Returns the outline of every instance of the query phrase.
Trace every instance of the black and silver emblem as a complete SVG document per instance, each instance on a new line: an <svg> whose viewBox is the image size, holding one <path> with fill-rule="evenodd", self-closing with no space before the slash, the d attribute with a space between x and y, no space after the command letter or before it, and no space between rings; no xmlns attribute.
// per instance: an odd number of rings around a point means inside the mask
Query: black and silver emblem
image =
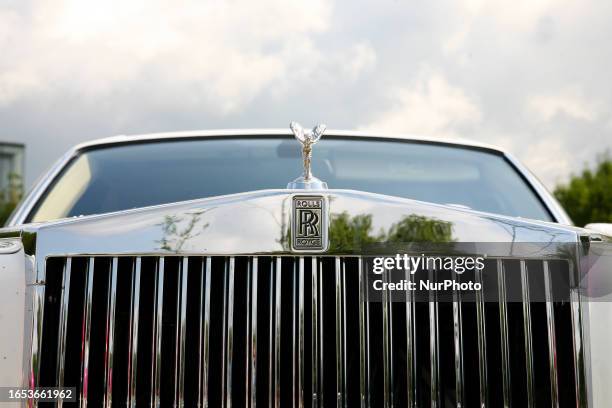
<svg viewBox="0 0 612 408"><path fill-rule="evenodd" d="M326 201L324 197L319 195L295 195L292 200L292 249L295 251L325 251L327 248L327 214Z"/></svg>

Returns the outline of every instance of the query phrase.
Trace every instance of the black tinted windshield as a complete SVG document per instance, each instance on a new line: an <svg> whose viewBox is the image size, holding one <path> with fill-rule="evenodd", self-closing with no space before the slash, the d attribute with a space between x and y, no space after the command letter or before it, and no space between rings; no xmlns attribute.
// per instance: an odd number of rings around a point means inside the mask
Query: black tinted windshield
<svg viewBox="0 0 612 408"><path fill-rule="evenodd" d="M301 174L301 154L298 142L288 138L212 139L181 140L121 145L94 149L83 152L68 165L30 216L30 221L45 221L64 217L94 214L206 197L264 189L284 188L289 182ZM551 221L550 215L536 195L507 160L496 152L445 145L368 139L352 139L327 137L314 146L313 173L328 184L330 188L351 189L397 196L443 204L456 204L487 212Z"/></svg>

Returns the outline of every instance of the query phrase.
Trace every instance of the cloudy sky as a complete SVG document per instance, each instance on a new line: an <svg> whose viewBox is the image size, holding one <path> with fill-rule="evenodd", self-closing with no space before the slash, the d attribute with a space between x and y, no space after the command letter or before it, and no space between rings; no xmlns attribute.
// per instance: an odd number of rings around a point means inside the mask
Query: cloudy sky
<svg viewBox="0 0 612 408"><path fill-rule="evenodd" d="M607 149L612 149L612 1L519 0L505 1L463 0L419 1L245 0L212 1L128 0L0 0L0 140L24 142L27 146L26 184L29 188L39 175L73 143L111 135L177 130L223 128L284 127L293 119L309 125L320 121L335 129L363 129L467 138L504 146L525 162L550 188Z"/></svg>

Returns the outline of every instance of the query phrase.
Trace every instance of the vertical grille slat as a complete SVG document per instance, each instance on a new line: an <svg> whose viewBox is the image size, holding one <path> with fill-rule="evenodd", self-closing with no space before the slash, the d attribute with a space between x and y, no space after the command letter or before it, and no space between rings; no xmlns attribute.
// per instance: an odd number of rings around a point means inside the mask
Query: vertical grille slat
<svg viewBox="0 0 612 408"><path fill-rule="evenodd" d="M500 322L501 344L501 363L503 391L503 399L504 407L510 407L511 403L511 386L510 353L508 329L507 293L506 285L505 270L502 260L497 260L498 284L498 294L499 298Z"/></svg>
<svg viewBox="0 0 612 408"><path fill-rule="evenodd" d="M361 408L365 408L367 403L367 392L366 365L367 361L366 348L366 330L367 330L365 322L365 303L367 300L367 290L363 267L362 259L361 256L358 260L358 268L359 280L358 284L359 296L359 356L360 382L359 387L360 393L360 397L359 399Z"/></svg>
<svg viewBox="0 0 612 408"><path fill-rule="evenodd" d="M388 291L383 291L382 310L382 334L383 370L383 406L386 408L391 406L391 388L392 390L390 367L392 363L390 354L389 333L389 311L390 307L389 303L390 301ZM384 271L384 281L389 282L389 271Z"/></svg>
<svg viewBox="0 0 612 408"><path fill-rule="evenodd" d="M62 291L60 309L60 320L58 340L58 349L57 353L58 359L58 364L56 378L56 383L58 387L64 387L64 373L66 354L66 336L68 320L68 312L70 292L70 278L72 267L72 258L67 258L63 269L62 284ZM58 403L59 407L63 406L63 402L61 399Z"/></svg>
<svg viewBox="0 0 612 408"><path fill-rule="evenodd" d="M551 401L553 408L559 408L559 403L558 383L557 374L557 352L555 328L555 320L553 303L552 301L553 297L549 266L549 262L545 261L543 263L546 306L547 328L547 334L549 357L549 369L551 385Z"/></svg>
<svg viewBox="0 0 612 408"><path fill-rule="evenodd" d="M172 398L174 407L179 405L179 382L180 360L180 331L181 327L180 322L181 302L183 269L181 264L179 264L176 274L175 283L176 281L175 304L174 337L174 342L173 383L173 389Z"/></svg>
<svg viewBox="0 0 612 408"><path fill-rule="evenodd" d="M319 365L318 365L320 350L320 346L318 334L318 330L321 325L319 317L319 303L318 264L316 258L312 258L311 263L311 288L312 298L311 321L311 335L312 355L311 362L312 366L311 379L312 395L311 404L313 408L318 408L320 396L321 395L319 387Z"/></svg>
<svg viewBox="0 0 612 408"><path fill-rule="evenodd" d="M452 295L453 296L452 309L453 314L454 356L455 382L455 396L457 408L461 408L464 407L464 386L463 353L462 315L461 306L461 293L454 289Z"/></svg>
<svg viewBox="0 0 612 408"><path fill-rule="evenodd" d="M188 264L188 258L183 256L180 277L180 314L178 327L180 332L179 335L180 339L178 357L178 403L181 408L185 403L185 358L186 348L187 304Z"/></svg>
<svg viewBox="0 0 612 408"><path fill-rule="evenodd" d="M586 390L584 345L583 344L582 329L583 325L582 318L582 312L580 302L580 294L577 288L578 284L578 278L573 264L570 263L569 268L570 282L572 283L570 293L571 314L572 328L572 334L574 358L574 373L576 400L576 406L586 406L587 401Z"/></svg>
<svg viewBox="0 0 612 408"><path fill-rule="evenodd" d="M208 387L209 351L210 321L210 303L211 277L212 261L210 257L207 257L202 271L205 276L202 281L202 286L201 290L204 291L203 316L203 330L201 343L202 351L202 378L201 382L202 396L201 400L203 408L208 406Z"/></svg>
<svg viewBox="0 0 612 408"><path fill-rule="evenodd" d="M155 343L154 347L153 370L153 380L152 384L153 388L152 395L152 405L155 407L160 407L161 403L161 380L162 358L162 352L161 348L162 344L163 305L164 287L165 263L165 258L161 257L158 262L158 270L156 278L155 311L153 340Z"/></svg>
<svg viewBox="0 0 612 408"><path fill-rule="evenodd" d="M523 312L524 334L526 361L527 396L528 404L529 408L534 406L534 390L533 367L533 352L532 337L531 316L530 301L529 282L527 274L527 266L525 261L521 260L520 267L523 301Z"/></svg>
<svg viewBox="0 0 612 408"><path fill-rule="evenodd" d="M105 391L104 408L110 408L112 405L112 373L113 367L114 345L115 313L116 306L117 278L118 260L115 256L112 260L108 294L107 298L108 310L106 324L106 346L105 373L104 377Z"/></svg>
<svg viewBox="0 0 612 408"><path fill-rule="evenodd" d="M431 291L430 293L429 310L429 340L431 369L430 370L431 380L430 378L431 407L435 408L439 407L440 403L439 350L438 321L438 304L435 292ZM429 273L431 282L436 280L436 270L430 270Z"/></svg>
<svg viewBox="0 0 612 408"><path fill-rule="evenodd" d="M318 342L319 346L319 371L320 375L318 379L318 385L319 392L318 396L321 406L323 406L323 399L325 386L324 363L324 321L323 316L325 303L323 293L323 264L321 260L316 261L319 267L318 269L319 293L318 300L319 298L319 313L318 318L319 334L319 338Z"/></svg>
<svg viewBox="0 0 612 408"><path fill-rule="evenodd" d="M181 255L151 256L93 256L49 257L42 305L45 319L40 332L47 340L42 343L40 385L76 387L78 406L111 406L286 407L426 407L551 406L555 408L569 405L586 406L585 354L580 299L572 264L559 260L489 259L485 270L459 276L461 282L490 283L494 291L485 297L476 291L474 298L454 290L448 295L409 291L400 293L383 291L381 302L368 302L368 281L365 258L357 256L213 256ZM414 276L409 270L400 272L402 279L446 279L443 271L419 269ZM569 302L556 301L557 291L563 289L555 273L567 273ZM394 271L387 270L378 278L385 282L398 281ZM546 302L534 302L541 290Z"/></svg>
<svg viewBox="0 0 612 408"><path fill-rule="evenodd" d="M299 398L299 366L300 362L299 347L300 340L299 337L299 320L298 307L299 309L298 288L299 261L298 257L297 262L293 262L291 282L292 283L291 294L291 321L290 325L291 329L291 382L291 404L294 408Z"/></svg>
<svg viewBox="0 0 612 408"><path fill-rule="evenodd" d="M414 298L411 291L407 289L406 294L406 357L407 401L408 408L413 408L417 406L415 370L415 362L414 358L415 348L415 319ZM408 269L405 272L407 282L412 282L412 276Z"/></svg>
<svg viewBox="0 0 612 408"><path fill-rule="evenodd" d="M81 385L80 402L82 407L87 407L88 386L89 364L90 341L91 327L91 318L93 291L94 265L94 259L92 256L88 261L86 282L84 302L82 338L82 343L81 354L82 358L81 363Z"/></svg>
<svg viewBox="0 0 612 408"><path fill-rule="evenodd" d="M274 286L276 280L275 277L274 261L270 261L269 280L269 301L268 308L269 312L268 329L268 365L267 382L268 386L267 395L268 407L272 408L274 401L274 376L273 374L275 366L273 359L274 341L274 335L275 331L273 323L275 317L274 300L275 299Z"/></svg>
<svg viewBox="0 0 612 408"><path fill-rule="evenodd" d="M480 406L485 408L488 404L487 385L487 369L486 344L486 334L484 304L484 300L481 293L478 290L475 295L476 301L477 334L478 340L478 354L479 388ZM475 282L482 284L482 271L476 270L475 273Z"/></svg>
<svg viewBox="0 0 612 408"><path fill-rule="evenodd" d="M250 358L247 358L247 362L250 362L250 394L247 394L250 401L250 406L254 408L256 406L257 374L257 343L258 327L257 323L258 307L258 258L254 256L251 266L251 283L250 306L251 320L250 335L251 333L249 354Z"/></svg>
<svg viewBox="0 0 612 408"><path fill-rule="evenodd" d="M135 259L134 272L134 276L132 284L131 304L130 313L130 334L129 357L129 361L128 406L131 407L135 406L136 402L136 392L138 345L139 313L141 266L142 259L139 257Z"/></svg>
<svg viewBox="0 0 612 408"><path fill-rule="evenodd" d="M277 256L276 261L275 277L276 279L274 290L275 301L274 332L274 408L280 408L280 396L281 392L280 387L281 348L281 295L282 259Z"/></svg>
<svg viewBox="0 0 612 408"><path fill-rule="evenodd" d="M245 349L245 358L244 367L245 377L244 381L245 397L245 407L251 407L251 385L252 361L256 356L250 351L255 339L252 334L253 329L254 329L252 316L253 314L252 308L256 302L251 300L253 293L252 289L253 283L253 265L256 261L256 258L248 260L246 271L246 307L245 322L246 332L244 337Z"/></svg>
<svg viewBox="0 0 612 408"><path fill-rule="evenodd" d="M234 276L235 258L231 256L227 265L226 274L226 288L225 293L226 297L225 304L225 316L224 347L223 377L225 382L224 389L224 407L231 408L232 404L232 376L233 368L232 364L233 358L233 344L234 340L233 336L234 310Z"/></svg>
<svg viewBox="0 0 612 408"><path fill-rule="evenodd" d="M343 296L342 273L342 265L340 257L335 257L335 306L336 332L335 337L336 343L336 393L337 397L336 406L341 408L344 404L345 393L344 382L344 331L342 318L343 308Z"/></svg>
<svg viewBox="0 0 612 408"><path fill-rule="evenodd" d="M304 257L299 257L298 298L298 302L299 306L298 319L299 328L298 333L298 390L298 407L303 408L304 404L304 378L305 370L304 372L305 336L304 298L304 276L305 270L304 261Z"/></svg>

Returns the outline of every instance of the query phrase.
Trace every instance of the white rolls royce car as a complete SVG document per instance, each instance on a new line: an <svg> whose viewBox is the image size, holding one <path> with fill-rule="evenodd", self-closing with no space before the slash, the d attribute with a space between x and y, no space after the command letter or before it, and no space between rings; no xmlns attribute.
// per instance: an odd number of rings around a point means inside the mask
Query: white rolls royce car
<svg viewBox="0 0 612 408"><path fill-rule="evenodd" d="M261 406L416 407L604 407L612 400L607 303L586 301L594 278L584 260L596 245L610 244L610 238L594 231L573 227L565 212L534 176L504 150L474 143L337 131L326 131L322 125L308 131L293 123L290 130L208 131L113 137L79 145L69 151L35 186L0 233L0 384L7 388L5 401L28 405L199 407ZM504 251L486 253L487 269L474 271L470 278L485 285L494 296L453 293L447 302L434 296L418 302L409 295L401 301L369 299L367 257L377 245L443 244L453 254L458 243L503 244ZM515 250L521 244L537 244L536 252Z"/></svg>

